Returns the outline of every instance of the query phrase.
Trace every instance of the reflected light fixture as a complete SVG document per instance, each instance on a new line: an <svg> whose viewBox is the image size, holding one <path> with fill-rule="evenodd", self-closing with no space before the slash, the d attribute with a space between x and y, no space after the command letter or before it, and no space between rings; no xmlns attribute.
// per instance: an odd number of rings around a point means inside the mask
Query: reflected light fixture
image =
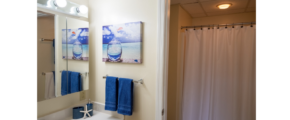
<svg viewBox="0 0 290 120"><path fill-rule="evenodd" d="M56 7L65 7L67 5L67 1L65 0L54 0L53 3Z"/></svg>
<svg viewBox="0 0 290 120"><path fill-rule="evenodd" d="M229 8L232 4L221 4L217 6L219 9L225 9Z"/></svg>
<svg viewBox="0 0 290 120"><path fill-rule="evenodd" d="M79 13L83 13L84 14L88 12L88 7L84 5L80 5L80 6L76 8L76 11Z"/></svg>
<svg viewBox="0 0 290 120"><path fill-rule="evenodd" d="M70 12L71 14L75 14L76 12L76 7L71 7Z"/></svg>

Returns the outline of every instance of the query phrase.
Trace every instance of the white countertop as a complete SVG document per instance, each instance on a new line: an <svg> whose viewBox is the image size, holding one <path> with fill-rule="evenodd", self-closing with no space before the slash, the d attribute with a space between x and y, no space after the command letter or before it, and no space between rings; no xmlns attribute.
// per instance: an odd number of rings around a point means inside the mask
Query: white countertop
<svg viewBox="0 0 290 120"><path fill-rule="evenodd" d="M94 115L92 117L88 117L84 119L72 119L72 117L71 117L65 120L123 120L121 119L116 118L111 115L105 113L99 112L94 110L93 113Z"/></svg>

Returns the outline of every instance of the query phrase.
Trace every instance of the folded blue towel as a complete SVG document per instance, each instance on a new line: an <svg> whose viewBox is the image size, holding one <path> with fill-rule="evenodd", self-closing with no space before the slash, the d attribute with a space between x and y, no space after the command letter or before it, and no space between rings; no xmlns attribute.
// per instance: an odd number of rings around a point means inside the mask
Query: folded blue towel
<svg viewBox="0 0 290 120"><path fill-rule="evenodd" d="M120 114L127 115L131 116L132 115L133 103L133 81L132 79L124 78L119 78L119 82L118 95L118 113Z"/></svg>
<svg viewBox="0 0 290 120"><path fill-rule="evenodd" d="M62 71L61 78L61 94L62 96L66 95L70 93L70 75L71 71Z"/></svg>
<svg viewBox="0 0 290 120"><path fill-rule="evenodd" d="M79 72L71 72L70 77L70 81L69 79L70 83L70 93L72 93L82 91L82 83L81 76Z"/></svg>
<svg viewBox="0 0 290 120"><path fill-rule="evenodd" d="M106 95L105 100L105 110L115 111L117 110L118 96L118 82L117 77L107 76L106 79L106 84L105 97Z"/></svg>

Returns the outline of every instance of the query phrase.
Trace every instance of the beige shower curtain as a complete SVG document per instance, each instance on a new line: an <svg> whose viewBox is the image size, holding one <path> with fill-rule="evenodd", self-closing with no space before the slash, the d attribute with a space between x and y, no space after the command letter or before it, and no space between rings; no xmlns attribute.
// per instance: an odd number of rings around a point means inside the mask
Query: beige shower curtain
<svg viewBox="0 0 290 120"><path fill-rule="evenodd" d="M255 60L255 56L256 26L244 26L242 29L240 25L233 28L228 26L228 28L223 27L211 29L206 28L193 30L194 29L189 29L184 33L185 47L184 74L182 100L182 120L255 120Z"/></svg>

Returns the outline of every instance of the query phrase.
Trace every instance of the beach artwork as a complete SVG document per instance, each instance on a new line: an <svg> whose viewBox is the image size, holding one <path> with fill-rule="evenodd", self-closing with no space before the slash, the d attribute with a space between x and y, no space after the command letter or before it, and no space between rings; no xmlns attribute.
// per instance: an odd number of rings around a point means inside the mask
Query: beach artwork
<svg viewBox="0 0 290 120"><path fill-rule="evenodd" d="M87 28L78 28L76 29L62 29L62 58L65 59L80 60L84 61L88 61L89 57L89 52L88 54L89 46L88 44L89 40L89 29ZM66 38L66 31L67 33L67 41Z"/></svg>
<svg viewBox="0 0 290 120"><path fill-rule="evenodd" d="M142 22L129 22L131 23L127 23L115 25L111 25L103 26L102 30L103 30L103 58L103 62L109 62L130 63L142 63L141 55L142 37L142 32L141 34L142 28Z"/></svg>

